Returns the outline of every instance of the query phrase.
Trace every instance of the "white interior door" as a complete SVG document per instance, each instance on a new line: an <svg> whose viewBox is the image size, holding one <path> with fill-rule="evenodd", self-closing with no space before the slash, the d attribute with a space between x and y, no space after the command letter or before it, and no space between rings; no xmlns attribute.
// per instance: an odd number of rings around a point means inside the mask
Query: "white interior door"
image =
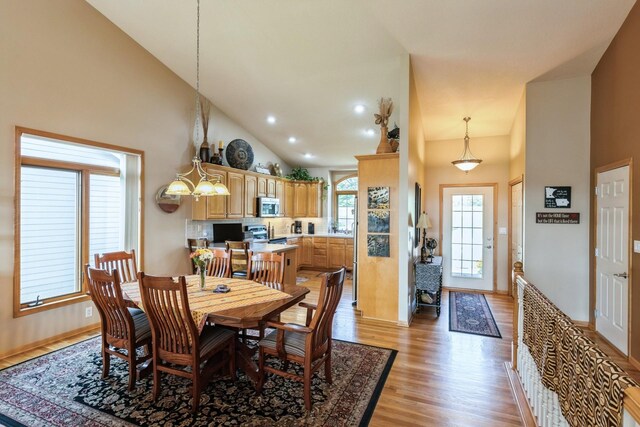
<svg viewBox="0 0 640 427"><path fill-rule="evenodd" d="M443 191L443 234L442 238L443 268L443 284L449 287L479 290L492 290L494 281L493 260L493 187L446 187Z"/></svg>
<svg viewBox="0 0 640 427"><path fill-rule="evenodd" d="M597 174L597 198L596 207L597 211L596 250L596 330L627 356L628 350L628 337L629 269L629 204L630 200L629 185L629 167L626 166Z"/></svg>
<svg viewBox="0 0 640 427"><path fill-rule="evenodd" d="M512 263L508 269L510 272L513 267L513 262L522 262L523 258L523 183L520 182L510 187L512 195L511 200L512 206L511 213L511 224L512 228L511 241L511 247Z"/></svg>

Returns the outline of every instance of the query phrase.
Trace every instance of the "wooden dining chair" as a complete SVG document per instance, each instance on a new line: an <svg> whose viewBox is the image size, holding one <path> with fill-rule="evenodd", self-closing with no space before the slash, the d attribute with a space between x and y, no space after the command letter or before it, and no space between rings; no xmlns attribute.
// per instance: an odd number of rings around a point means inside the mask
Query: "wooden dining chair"
<svg viewBox="0 0 640 427"><path fill-rule="evenodd" d="M210 243L208 239L207 239L201 238L203 239L187 239L187 242L189 251L189 255L199 248L208 248ZM190 259L192 266L193 274L197 274L197 267L194 262Z"/></svg>
<svg viewBox="0 0 640 427"><path fill-rule="evenodd" d="M225 241L226 250L231 253L232 277L243 278L247 278L248 274L247 272L249 255L249 242L241 241Z"/></svg>
<svg viewBox="0 0 640 427"><path fill-rule="evenodd" d="M148 318L142 310L128 309L123 297L119 277L114 269L112 275L103 270L91 268L86 263L85 268L85 274L91 298L96 306L101 320L101 332L102 338L101 349L103 361L103 369L102 374L103 378L107 378L110 367L110 356L114 355L127 361L129 366L129 390L133 390L135 386L137 365L146 361L151 357L151 341L152 337ZM146 354L138 358L136 348L146 346ZM122 353L117 349L126 350L126 354Z"/></svg>
<svg viewBox="0 0 640 427"><path fill-rule="evenodd" d="M108 271L117 270L120 281L120 283L127 283L137 281L137 267L135 250L132 249L131 252L121 251L98 254L94 254L95 268Z"/></svg>
<svg viewBox="0 0 640 427"><path fill-rule="evenodd" d="M332 384L331 360L332 338L332 329L333 319L342 294L346 268L342 267L338 272L328 273L324 276L317 305L302 303L298 305L307 309L306 326L270 321L265 325L276 329L259 342L259 378L257 390L261 392L264 385L266 371L291 379L303 382L305 406L307 410L311 410L311 380L313 375L324 363L325 378L328 383ZM264 364L266 356L278 357L284 361L283 371ZM303 366L304 370L303 376L288 372L289 362L294 362Z"/></svg>
<svg viewBox="0 0 640 427"><path fill-rule="evenodd" d="M228 365L230 377L235 380L235 331L214 326L206 326L200 335L190 312L185 276L180 276L177 282L171 277L158 277L146 275L140 271L138 278L143 304L151 324L153 355L153 400L157 400L160 393L160 379L161 371L193 380L192 381L192 412L197 412L201 393L216 372ZM223 357L214 357L221 353ZM203 368L201 362L206 362ZM187 370L180 367L191 368Z"/></svg>
<svg viewBox="0 0 640 427"><path fill-rule="evenodd" d="M223 249L212 249L213 259L208 263L207 268L207 275L217 277L223 278L227 278L231 277L231 256L229 252Z"/></svg>
<svg viewBox="0 0 640 427"><path fill-rule="evenodd" d="M283 291L284 271L284 255L281 255L273 253L255 253L251 252L249 256L248 273L248 279L262 284L277 290Z"/></svg>

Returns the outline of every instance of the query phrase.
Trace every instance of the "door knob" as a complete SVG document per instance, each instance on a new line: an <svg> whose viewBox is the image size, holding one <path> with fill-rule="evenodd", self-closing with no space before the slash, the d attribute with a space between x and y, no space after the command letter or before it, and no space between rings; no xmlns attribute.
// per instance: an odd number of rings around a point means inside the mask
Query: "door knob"
<svg viewBox="0 0 640 427"><path fill-rule="evenodd" d="M489 245L485 247L488 249L492 249L492 247L493 246Z"/></svg>
<svg viewBox="0 0 640 427"><path fill-rule="evenodd" d="M625 273L617 274L613 274L613 276L626 279L628 278L628 276L627 272L623 272Z"/></svg>

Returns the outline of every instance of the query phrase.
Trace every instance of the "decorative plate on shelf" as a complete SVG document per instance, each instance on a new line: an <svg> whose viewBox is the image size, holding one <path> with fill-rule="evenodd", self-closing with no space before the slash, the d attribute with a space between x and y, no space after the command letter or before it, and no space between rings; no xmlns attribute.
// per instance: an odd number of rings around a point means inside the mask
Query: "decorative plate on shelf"
<svg viewBox="0 0 640 427"><path fill-rule="evenodd" d="M252 166L254 159L254 154L250 145L245 141L241 139L235 139L228 144L226 148L226 158L229 165L234 168L248 170Z"/></svg>

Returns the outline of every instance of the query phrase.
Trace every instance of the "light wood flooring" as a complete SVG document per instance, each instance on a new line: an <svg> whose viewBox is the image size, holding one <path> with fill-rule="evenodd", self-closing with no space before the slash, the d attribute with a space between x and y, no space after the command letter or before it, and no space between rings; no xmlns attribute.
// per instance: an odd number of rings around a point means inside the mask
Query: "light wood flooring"
<svg viewBox="0 0 640 427"><path fill-rule="evenodd" d="M351 303L351 281L346 282L343 297L335 318L334 338L395 349L398 353L371 421L371 426L521 426L519 413L511 392L504 365L510 359L512 328L512 298L504 296L486 295L503 338L499 339L459 333L449 332L448 296L444 291L441 317L436 319L434 308L427 308L417 314L409 328L363 319L356 313ZM8 358L0 361L1 369L93 336L96 333L87 333ZM313 302L317 301L320 278L316 271L301 271L298 276L310 279L302 284L312 290L305 301ZM306 310L294 307L282 315L282 321L303 323Z"/></svg>

